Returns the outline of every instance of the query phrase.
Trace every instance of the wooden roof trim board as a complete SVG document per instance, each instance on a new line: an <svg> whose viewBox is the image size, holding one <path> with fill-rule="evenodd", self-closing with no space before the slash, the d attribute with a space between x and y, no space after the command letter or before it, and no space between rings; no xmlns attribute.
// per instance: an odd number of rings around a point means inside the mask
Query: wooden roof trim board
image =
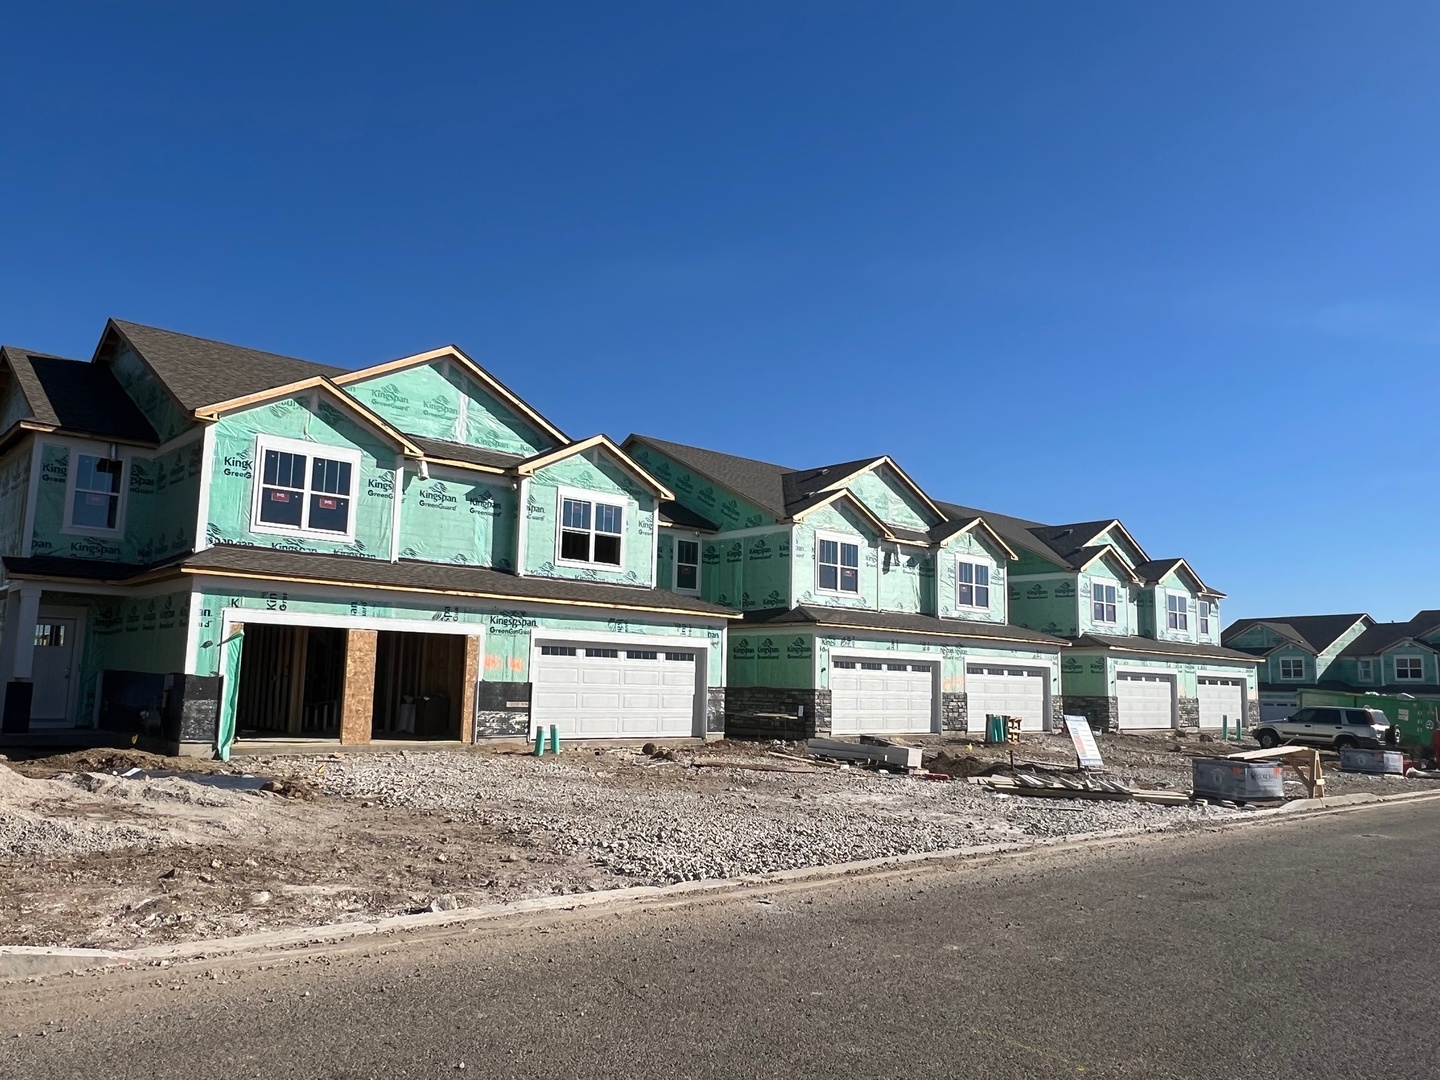
<svg viewBox="0 0 1440 1080"><path fill-rule="evenodd" d="M491 475L504 476L510 474L510 470L497 466L484 465L474 462L467 462L449 459L422 452L422 460L431 465L460 470L485 473Z"/></svg>
<svg viewBox="0 0 1440 1080"><path fill-rule="evenodd" d="M437 359L448 358L464 369L490 391L503 399L563 446L573 441L531 405L493 376L457 346L452 344L343 374L333 379L337 384L343 386L385 374L427 364Z"/></svg>
<svg viewBox="0 0 1440 1080"><path fill-rule="evenodd" d="M937 549L943 548L959 536L968 534L977 528L983 529L985 533L1001 550L1005 552L1009 560L1018 561L1019 555L982 516L976 518L945 537L936 545Z"/></svg>
<svg viewBox="0 0 1440 1080"><path fill-rule="evenodd" d="M875 514L866 504L847 489L842 488L834 491L826 498L817 502L794 514L790 520L798 523L810 514L843 499L857 508L861 515L874 525L881 539L893 542L902 542L891 533L886 523Z"/></svg>
<svg viewBox="0 0 1440 1080"><path fill-rule="evenodd" d="M621 462L624 467L648 486L663 500L673 501L676 495L657 480L605 434L596 435L531 457L514 466L514 471L520 476L528 476L556 462L594 448L601 448Z"/></svg>
<svg viewBox="0 0 1440 1080"><path fill-rule="evenodd" d="M1197 587L1200 596L1205 597L1225 598L1226 594L1213 589L1206 584L1183 557L1168 560L1156 560L1160 562L1168 562L1170 566L1156 581L1157 585L1169 574L1183 570Z"/></svg>
<svg viewBox="0 0 1440 1080"><path fill-rule="evenodd" d="M1183 653L1172 653L1161 650L1149 649L1137 645L1133 647L1102 642L1087 643L1083 642L1077 643L1076 648L1082 651L1105 650L1122 653L1168 657L1189 657L1193 659L1206 659L1238 663L1250 663L1259 666L1265 662L1263 658L1242 654L1236 654L1232 649L1222 653L1189 652ZM1150 641L1154 644L1154 639L1135 639L1139 641Z"/></svg>
<svg viewBox="0 0 1440 1080"><path fill-rule="evenodd" d="M1140 562L1150 561L1148 554L1119 519L1112 519L1110 523L1089 539L1093 539L1113 528L1118 528L1120 532L1141 556ZM1125 553L1121 552L1122 558Z"/></svg>
<svg viewBox="0 0 1440 1080"><path fill-rule="evenodd" d="M924 504L937 518L940 523L949 520L948 516L908 474L888 455L882 455L861 468L827 486L824 490L831 490L849 483L863 474L874 471L882 466L890 468L902 481Z"/></svg>
<svg viewBox="0 0 1440 1080"><path fill-rule="evenodd" d="M222 568L181 566L177 569L182 574L200 577L220 577L268 582L329 586L376 591L451 596L516 603L635 611L732 620L743 620L743 613L726 611L700 612L683 608L653 605L623 604L608 600L604 601L550 598L472 590L450 589L436 587L367 583L349 581L342 583L322 577L256 573ZM148 580L148 576L133 581L140 582Z"/></svg>
<svg viewBox="0 0 1440 1080"><path fill-rule="evenodd" d="M958 620L936 620L940 622L952 621L967 628L968 632L957 629L952 632L948 627L943 629L911 629L879 625L867 627L849 623L827 621L822 618L805 624L794 624L778 623L774 625L808 625L823 629L868 630L879 632L914 635L920 637L932 636L1027 644L1036 644L1057 648L1069 648L1070 642L1048 636L1026 637L1015 635L986 634L974 631L987 625L979 622L962 622Z"/></svg>
<svg viewBox="0 0 1440 1080"><path fill-rule="evenodd" d="M311 390L321 391L355 414L411 457L424 458L424 452L403 433L325 376L312 377L226 401L220 402L195 410L196 419L216 422L223 414L252 407Z"/></svg>
<svg viewBox="0 0 1440 1080"><path fill-rule="evenodd" d="M1099 560L1108 557L1118 563L1129 580L1136 584L1144 584L1135 574L1128 561L1124 557L1123 553L1117 550L1113 545L1106 544L1101 546L1089 558L1074 567L1075 572L1082 572Z"/></svg>

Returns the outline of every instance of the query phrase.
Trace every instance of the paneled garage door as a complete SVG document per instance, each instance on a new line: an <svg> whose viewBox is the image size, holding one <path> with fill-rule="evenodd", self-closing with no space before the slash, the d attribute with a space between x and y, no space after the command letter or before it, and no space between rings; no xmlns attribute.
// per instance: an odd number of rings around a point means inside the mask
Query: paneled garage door
<svg viewBox="0 0 1440 1080"><path fill-rule="evenodd" d="M1021 718L1023 731L1041 731L1045 729L1046 706L1046 673L1040 669L1027 669L987 665L968 665L966 671L967 731L983 734L987 715L1017 716Z"/></svg>
<svg viewBox="0 0 1440 1080"><path fill-rule="evenodd" d="M1117 700L1119 715L1119 727L1124 730L1151 729L1169 729L1174 727L1174 676L1122 672L1117 675Z"/></svg>
<svg viewBox="0 0 1440 1080"><path fill-rule="evenodd" d="M934 664L922 664L834 659L831 664L830 680L832 719L832 732L836 734L921 733L932 731L934 672Z"/></svg>
<svg viewBox="0 0 1440 1080"><path fill-rule="evenodd" d="M533 669L532 727L556 725L562 735L581 738L681 737L694 735L698 655L693 652L578 645L542 645Z"/></svg>
<svg viewBox="0 0 1440 1080"><path fill-rule="evenodd" d="M1201 728L1221 728L1223 719L1228 718L1230 730L1234 730L1238 722L1243 718L1245 706L1244 682L1240 680L1202 677L1198 679L1199 721Z"/></svg>

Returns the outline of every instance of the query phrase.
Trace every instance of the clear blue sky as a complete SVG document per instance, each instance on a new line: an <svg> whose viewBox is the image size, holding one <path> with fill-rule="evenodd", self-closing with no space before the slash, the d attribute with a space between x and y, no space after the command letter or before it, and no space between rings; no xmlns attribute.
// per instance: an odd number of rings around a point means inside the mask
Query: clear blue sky
<svg viewBox="0 0 1440 1080"><path fill-rule="evenodd" d="M307 4L31 4L8 11L0 114L0 340L87 358L108 315L355 367L454 341L575 435L639 431L800 466L889 452L935 495L1050 522L1121 516L1154 557L1182 555L1231 598L1224 617L1357 610L1392 619L1440 604L1436 449L1440 291L1439 6L1432 2L982 3L536 3Z"/></svg>

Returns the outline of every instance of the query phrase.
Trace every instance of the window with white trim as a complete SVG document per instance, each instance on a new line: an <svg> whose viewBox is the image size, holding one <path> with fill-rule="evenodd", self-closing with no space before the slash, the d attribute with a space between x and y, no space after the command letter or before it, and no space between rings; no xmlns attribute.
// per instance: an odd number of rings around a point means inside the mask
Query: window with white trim
<svg viewBox="0 0 1440 1080"><path fill-rule="evenodd" d="M1374 676L1373 659L1357 659L1357 676L1360 681L1365 682L1371 682Z"/></svg>
<svg viewBox="0 0 1440 1080"><path fill-rule="evenodd" d="M562 562L618 567L622 565L624 522L624 508L622 504L577 496L563 495L561 499L559 558Z"/></svg>
<svg viewBox="0 0 1440 1080"><path fill-rule="evenodd" d="M1118 619L1118 591L1116 585L1098 582L1092 582L1092 620L1097 623L1116 623Z"/></svg>
<svg viewBox="0 0 1440 1080"><path fill-rule="evenodd" d="M287 533L337 540L354 538L354 506L360 469L360 451L298 441L260 437L257 441L256 457L259 473L252 526L256 531Z"/></svg>
<svg viewBox="0 0 1440 1080"><path fill-rule="evenodd" d="M817 586L819 590L828 592L859 593L859 545L839 538L816 536Z"/></svg>
<svg viewBox="0 0 1440 1080"><path fill-rule="evenodd" d="M69 477L71 495L67 508L66 528L93 532L118 532L120 527L121 496L124 465L122 460L97 454L79 452L72 449L71 454L74 464Z"/></svg>
<svg viewBox="0 0 1440 1080"><path fill-rule="evenodd" d="M1279 661L1279 677L1283 680L1298 681L1305 679L1305 662L1303 657L1282 657Z"/></svg>
<svg viewBox="0 0 1440 1080"><path fill-rule="evenodd" d="M1211 603L1207 601L1201 600L1198 604L1198 616L1199 634L1203 637L1208 637L1210 633L1212 609Z"/></svg>
<svg viewBox="0 0 1440 1080"><path fill-rule="evenodd" d="M1184 594L1166 593L1166 607L1167 629L1182 631L1188 630L1188 596Z"/></svg>
<svg viewBox="0 0 1440 1080"><path fill-rule="evenodd" d="M990 610L990 565L958 558L956 568L957 593L956 602L959 607L981 610Z"/></svg>
<svg viewBox="0 0 1440 1080"><path fill-rule="evenodd" d="M1423 681L1423 660L1417 656L1403 656L1395 658L1396 681Z"/></svg>
<svg viewBox="0 0 1440 1080"><path fill-rule="evenodd" d="M675 543L675 578L674 585L675 591L685 593L698 593L700 588L700 546L698 541L692 540L677 539Z"/></svg>

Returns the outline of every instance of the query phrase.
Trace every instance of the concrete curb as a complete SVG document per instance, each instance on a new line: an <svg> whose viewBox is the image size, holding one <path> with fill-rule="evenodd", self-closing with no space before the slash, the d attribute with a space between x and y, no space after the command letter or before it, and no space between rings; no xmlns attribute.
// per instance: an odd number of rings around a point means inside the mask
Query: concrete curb
<svg viewBox="0 0 1440 1080"><path fill-rule="evenodd" d="M639 886L581 894L551 896L444 911L391 916L373 921L356 921L286 929L215 939L151 946L121 951L0 945L0 982L134 965L156 966L292 949L411 931L509 920L525 916L613 907L642 908L829 881L934 864L1099 846L1173 831L1174 825L1070 835L1024 843L983 845L792 869L762 875L684 882L666 886ZM1262 824L1267 819L1346 811L1379 804L1440 799L1440 790L1383 795L1368 792L1294 801L1277 808L1247 812L1230 819L1205 824L1208 831Z"/></svg>

